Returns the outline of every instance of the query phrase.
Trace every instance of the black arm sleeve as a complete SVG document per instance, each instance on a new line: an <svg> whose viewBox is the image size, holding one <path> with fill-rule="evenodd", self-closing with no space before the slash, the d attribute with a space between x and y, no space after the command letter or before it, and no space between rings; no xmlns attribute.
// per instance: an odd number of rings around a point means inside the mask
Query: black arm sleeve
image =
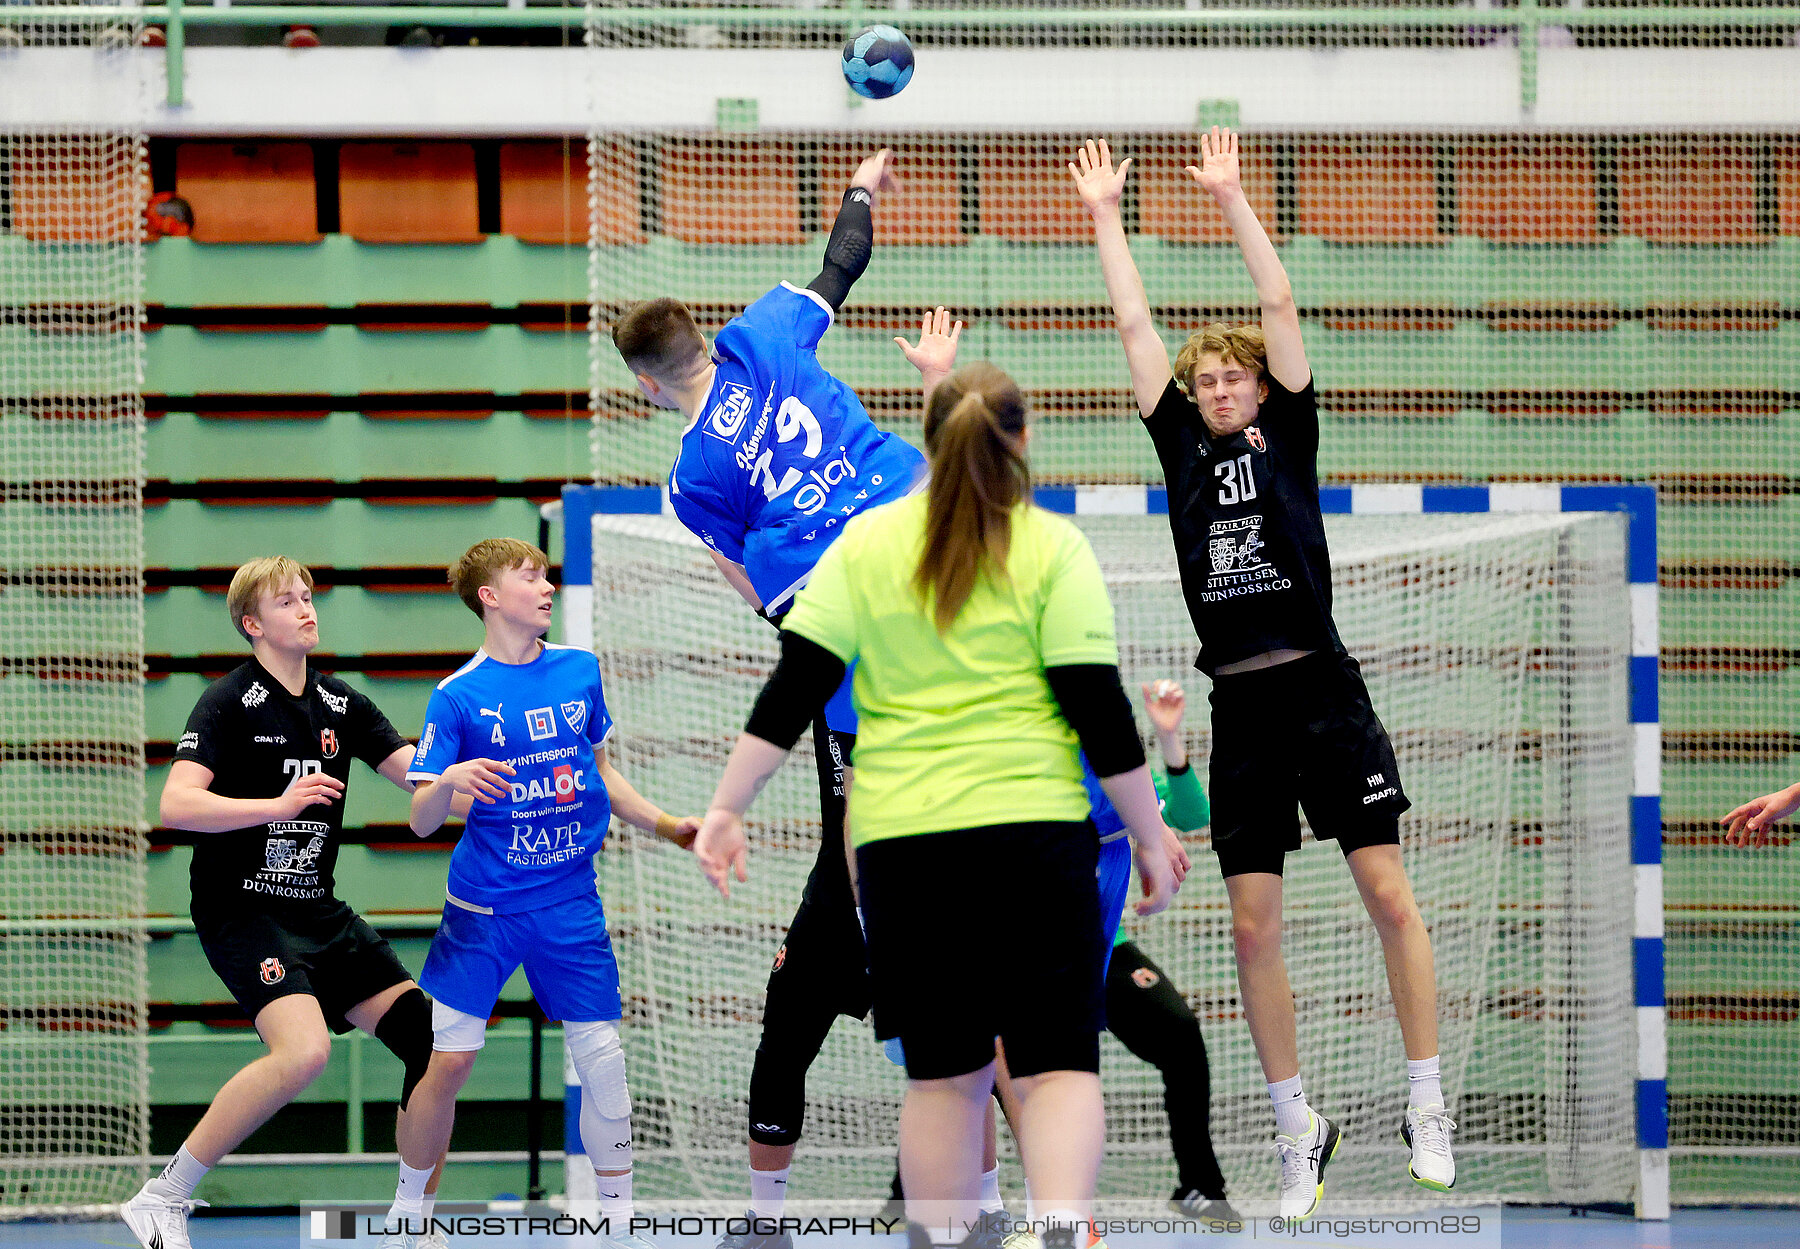
<svg viewBox="0 0 1800 1249"><path fill-rule="evenodd" d="M1129 699L1125 693L1115 664L1078 664L1046 668L1046 676L1061 713L1075 731L1095 775L1104 778L1133 770L1146 762Z"/></svg>
<svg viewBox="0 0 1800 1249"><path fill-rule="evenodd" d="M847 665L830 651L807 638L786 630L781 633L781 654L777 666L759 696L744 731L789 750L842 683Z"/></svg>
<svg viewBox="0 0 1800 1249"><path fill-rule="evenodd" d="M834 310L841 309L852 285L866 270L872 252L873 226L870 193L859 187L852 187L846 192L827 245L823 269L807 286L826 300Z"/></svg>

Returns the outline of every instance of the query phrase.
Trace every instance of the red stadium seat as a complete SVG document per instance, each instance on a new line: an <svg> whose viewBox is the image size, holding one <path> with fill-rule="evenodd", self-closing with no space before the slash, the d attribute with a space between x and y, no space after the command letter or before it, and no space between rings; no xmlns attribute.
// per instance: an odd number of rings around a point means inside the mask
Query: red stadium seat
<svg viewBox="0 0 1800 1249"><path fill-rule="evenodd" d="M473 147L467 143L447 142L418 143L350 142L343 144L339 156L340 222L342 232L365 243L476 243L485 238L479 229Z"/></svg>
<svg viewBox="0 0 1800 1249"><path fill-rule="evenodd" d="M1800 143L1789 141L1779 145L1777 152L1777 185L1779 233L1789 237L1800 236Z"/></svg>
<svg viewBox="0 0 1800 1249"><path fill-rule="evenodd" d="M1756 177L1760 155L1756 139L1714 136L1710 138L1678 138L1629 144L1620 151L1618 166L1620 231L1650 242L1680 244L1754 244L1769 240L1765 224L1758 219Z"/></svg>
<svg viewBox="0 0 1800 1249"><path fill-rule="evenodd" d="M192 237L199 243L310 243L319 241L313 148L307 143L184 142L176 151L176 192L190 204L195 219Z"/></svg>
<svg viewBox="0 0 1800 1249"><path fill-rule="evenodd" d="M15 138L6 152L10 166L10 191L13 232L43 242L115 242L137 240L141 231L141 216L148 193L147 182L136 195L119 194L127 175L120 166L130 158L123 147L104 166L94 163L95 142L88 140L65 141L53 138Z"/></svg>
<svg viewBox="0 0 1800 1249"><path fill-rule="evenodd" d="M1138 185L1140 231L1175 243L1229 243L1233 238L1210 195L1185 171L1188 165L1198 166L1200 155L1196 138L1175 142L1155 138L1142 146L1130 145L1114 151L1115 160L1135 156L1133 175ZM1240 152L1241 179L1252 206L1269 235L1277 240L1277 184L1273 154L1264 143Z"/></svg>
<svg viewBox="0 0 1800 1249"><path fill-rule="evenodd" d="M979 159L979 216L981 233L1022 242L1047 243L1092 242L1092 224L1066 168L1080 140L1072 138L1039 141L990 138L983 144Z"/></svg>
<svg viewBox="0 0 1800 1249"><path fill-rule="evenodd" d="M500 150L500 232L536 244L585 245L589 238L588 155L585 142L523 141L503 143ZM597 168L599 241L609 244L633 244L643 242L639 188L639 161L635 149L627 142L612 140L601 143Z"/></svg>
<svg viewBox="0 0 1800 1249"><path fill-rule="evenodd" d="M666 234L692 244L792 244L802 242L806 234L801 219L797 152L794 141L756 138L681 138L670 139L661 151L661 230Z"/></svg>
<svg viewBox="0 0 1800 1249"><path fill-rule="evenodd" d="M1317 140L1302 147L1295 159L1297 227L1300 233L1342 243L1434 243L1448 241L1438 221L1436 153L1430 142L1397 140Z"/></svg>
<svg viewBox="0 0 1800 1249"><path fill-rule="evenodd" d="M818 181L822 228L829 230L836 218L844 189L862 159L884 145L892 149L900 192L884 199L874 216L876 245L955 245L968 241L963 222L958 150L954 142L860 137L853 143L832 142L820 155Z"/></svg>
<svg viewBox="0 0 1800 1249"><path fill-rule="evenodd" d="M1461 232L1502 244L1592 244L1601 241L1594 154L1588 141L1571 138L1472 140L1460 145L1455 160Z"/></svg>

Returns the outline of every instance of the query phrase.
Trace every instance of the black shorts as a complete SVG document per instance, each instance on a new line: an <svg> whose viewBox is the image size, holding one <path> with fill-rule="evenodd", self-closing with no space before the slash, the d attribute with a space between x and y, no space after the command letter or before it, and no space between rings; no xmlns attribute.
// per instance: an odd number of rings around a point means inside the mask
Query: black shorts
<svg viewBox="0 0 1800 1249"><path fill-rule="evenodd" d="M765 1020L780 1016L789 1002L829 1005L835 1013L862 1019L871 1007L871 991L862 931L858 924L841 840L825 839L782 943L776 952L767 985Z"/></svg>
<svg viewBox="0 0 1800 1249"><path fill-rule="evenodd" d="M1098 839L1092 823L1084 822L1030 822L901 837L865 844L857 849L860 889L867 928L877 1036L901 1038L911 1079L947 1079L979 1070L994 1058L1000 1037L1013 1075L1028 1076L1056 1070L1097 1071L1104 998L1097 869Z"/></svg>
<svg viewBox="0 0 1800 1249"><path fill-rule="evenodd" d="M385 941L344 902L321 910L277 915L243 912L195 913L195 929L210 965L251 1020L273 1001L295 993L315 996L332 1031L341 1034L352 1029L345 1012L387 989L412 978Z"/></svg>
<svg viewBox="0 0 1800 1249"><path fill-rule="evenodd" d="M1213 844L1224 877L1249 872L1281 873L1283 856L1300 845L1299 808L1304 810L1317 840L1337 839L1345 854L1366 845L1398 844L1398 817L1412 805L1401 787L1393 746L1373 708L1356 659L1342 652L1320 651L1275 667L1216 677L1211 695L1213 735L1210 775Z"/></svg>

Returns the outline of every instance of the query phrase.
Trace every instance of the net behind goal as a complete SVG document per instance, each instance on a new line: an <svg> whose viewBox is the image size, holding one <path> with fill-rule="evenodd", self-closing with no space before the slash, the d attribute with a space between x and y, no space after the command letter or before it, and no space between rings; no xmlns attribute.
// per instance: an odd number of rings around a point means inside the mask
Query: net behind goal
<svg viewBox="0 0 1800 1249"><path fill-rule="evenodd" d="M1634 1187L1632 903L1628 826L1631 762L1626 683L1630 638L1622 519L1590 514L1329 516L1340 627L1393 737L1414 810L1403 822L1408 869L1435 944L1446 1086L1458 1124L1459 1196L1577 1202L1628 1200ZM722 905L687 858L627 836L604 857L603 881L634 1027L629 1030L644 1191L718 1199L741 1197L746 1096L768 969L819 847L814 769L798 757L768 786L751 816L751 880ZM612 744L620 770L670 809L702 810L775 653L775 637L726 587L703 548L667 517L596 516L593 529L594 635L619 731ZM1287 867L1286 943L1309 1097L1347 1126L1334 1189L1376 1201L1414 1201L1397 1132L1405 1100L1404 1059L1376 936L1336 850L1309 842ZM1168 914L1127 924L1200 1015L1211 1062L1215 1141L1235 1198L1272 1198L1268 1101L1238 1002L1228 905L1210 853L1205 852ZM810 1077L806 1133L796 1170L797 1195L874 1198L891 1172L903 1075L885 1061L866 1024L836 1027ZM1173 675L1189 690L1188 743L1198 763L1210 752L1205 680L1191 670L1194 646L1162 516L1078 516L1100 558L1117 611L1126 685ZM1115 1200L1165 1197L1175 1178L1157 1074L1108 1037L1102 1050L1109 1133L1100 1193ZM1029 906L994 881L996 906Z"/></svg>

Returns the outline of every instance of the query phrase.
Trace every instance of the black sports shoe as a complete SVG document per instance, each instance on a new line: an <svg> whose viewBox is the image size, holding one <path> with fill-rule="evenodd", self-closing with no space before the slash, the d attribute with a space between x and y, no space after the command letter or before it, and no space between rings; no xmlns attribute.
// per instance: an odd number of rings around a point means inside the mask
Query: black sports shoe
<svg viewBox="0 0 1800 1249"><path fill-rule="evenodd" d="M981 1213L961 1243L959 1249L999 1249L1013 1232L1015 1220L1005 1209L994 1211Z"/></svg>
<svg viewBox="0 0 1800 1249"><path fill-rule="evenodd" d="M744 1217L747 1226L745 1231L728 1233L718 1242L717 1249L793 1249L792 1237L788 1232L780 1230L776 1220L747 1211Z"/></svg>
<svg viewBox="0 0 1800 1249"><path fill-rule="evenodd" d="M1170 1208L1175 1212L1200 1221L1211 1231L1241 1231L1244 1223L1243 1217L1224 1196L1208 1197L1195 1188L1183 1187L1176 1189L1170 1199Z"/></svg>

